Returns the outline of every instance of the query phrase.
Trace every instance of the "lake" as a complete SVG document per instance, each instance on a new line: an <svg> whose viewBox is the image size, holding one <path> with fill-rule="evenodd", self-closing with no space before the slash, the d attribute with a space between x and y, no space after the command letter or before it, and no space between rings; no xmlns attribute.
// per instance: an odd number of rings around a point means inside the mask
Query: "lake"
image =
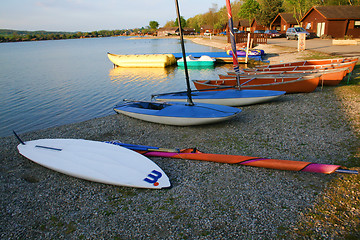
<svg viewBox="0 0 360 240"><path fill-rule="evenodd" d="M112 107L123 99L142 100L151 100L151 94L185 90L185 78L184 69L175 66L164 68L113 68L113 65L107 57L107 52L118 54L171 53L181 53L180 40L175 38L163 39L131 39L127 37L112 37L108 38L101 38L43 41L32 42L0 43L0 94L1 98L0 111L0 137L11 135L13 130L20 133L88 120L93 118L106 116L114 113ZM218 78L218 73L224 73L232 68L232 64L227 64L205 69L189 69L190 79L211 79ZM185 41L186 52L201 52L222 51L219 49L195 44L190 41Z"/></svg>

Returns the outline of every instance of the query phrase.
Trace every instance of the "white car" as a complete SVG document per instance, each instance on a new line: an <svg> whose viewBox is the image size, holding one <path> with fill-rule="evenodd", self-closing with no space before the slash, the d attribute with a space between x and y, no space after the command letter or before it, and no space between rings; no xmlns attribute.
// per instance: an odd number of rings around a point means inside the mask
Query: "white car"
<svg viewBox="0 0 360 240"><path fill-rule="evenodd" d="M287 40L292 39L293 39L297 40L298 38L298 34L303 33L307 34L306 35L306 38L310 38L310 33L307 32L304 28L300 27L293 27L295 28L291 28L287 29L286 34L286 36Z"/></svg>
<svg viewBox="0 0 360 240"><path fill-rule="evenodd" d="M211 36L211 32L208 30L206 30L204 34L204 36Z"/></svg>

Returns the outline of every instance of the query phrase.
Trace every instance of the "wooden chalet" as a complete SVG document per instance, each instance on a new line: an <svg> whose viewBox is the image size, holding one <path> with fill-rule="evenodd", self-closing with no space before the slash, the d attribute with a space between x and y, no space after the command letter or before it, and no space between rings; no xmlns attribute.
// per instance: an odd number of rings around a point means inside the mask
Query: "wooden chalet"
<svg viewBox="0 0 360 240"><path fill-rule="evenodd" d="M242 31L249 32L251 31L250 25L250 21L247 19L240 19L239 22L238 29Z"/></svg>
<svg viewBox="0 0 360 240"><path fill-rule="evenodd" d="M159 28L157 32L157 36L163 36L176 35L176 34L178 31L178 27L162 27L164 28Z"/></svg>
<svg viewBox="0 0 360 240"><path fill-rule="evenodd" d="M186 35L195 35L196 33L195 29L194 28L190 28L186 27L184 28L183 29L183 34Z"/></svg>
<svg viewBox="0 0 360 240"><path fill-rule="evenodd" d="M344 6L315 6L310 9L301 19L302 25L308 32L316 34L319 38L323 35L327 35L336 38L342 38L346 35L355 38L360 38L360 6L342 5Z"/></svg>
<svg viewBox="0 0 360 240"><path fill-rule="evenodd" d="M233 26L234 28L239 30L240 31L250 32L250 24L248 19L241 19L233 22ZM228 21L224 26L224 31L225 29L227 33L229 32Z"/></svg>
<svg viewBox="0 0 360 240"><path fill-rule="evenodd" d="M293 27L299 26L293 14L294 13L279 13L270 24L270 29L272 30L276 30L280 33L285 34L287 29Z"/></svg>
<svg viewBox="0 0 360 240"><path fill-rule="evenodd" d="M237 26L235 26L239 29L237 30L243 31L250 32L250 23L248 19L241 19L237 21Z"/></svg>
<svg viewBox="0 0 360 240"><path fill-rule="evenodd" d="M175 35L179 35L179 27L166 27L162 28L159 28L157 32L157 36L164 36ZM191 28L183 28L183 34L186 35L195 35L195 29Z"/></svg>
<svg viewBox="0 0 360 240"><path fill-rule="evenodd" d="M267 29L265 25L263 25L255 18L251 21L250 26L250 31L253 32L256 30L265 30Z"/></svg>
<svg viewBox="0 0 360 240"><path fill-rule="evenodd" d="M267 42L267 36L264 35L266 34L260 33L254 33L255 30L266 30L267 28L263 25L259 24L259 22L255 19L254 18L251 22L247 19L241 19L239 20L234 22L234 28L236 28L240 31L245 31L245 33L235 33L235 42L238 43L246 43L248 38L248 33L252 32L251 33L250 36L252 45L251 47L257 44L266 44ZM231 42L228 27L228 25L226 25L227 37L227 42L229 43Z"/></svg>
<svg viewBox="0 0 360 240"><path fill-rule="evenodd" d="M200 35L204 35L204 33L211 33L209 34L214 35L214 30L213 26L209 25L204 25L200 27Z"/></svg>
<svg viewBox="0 0 360 240"><path fill-rule="evenodd" d="M267 29L266 26L262 25L254 18L251 22L247 19L241 19L237 21L234 21L234 26L232 26L240 31L250 32L254 32L256 30L265 30ZM224 26L226 26L226 30L228 33L228 23Z"/></svg>
<svg viewBox="0 0 360 240"><path fill-rule="evenodd" d="M216 35L224 31L225 25L221 28L217 29L210 25L204 25L200 27L200 35L204 35L204 33L208 33L208 34L210 33L212 35Z"/></svg>

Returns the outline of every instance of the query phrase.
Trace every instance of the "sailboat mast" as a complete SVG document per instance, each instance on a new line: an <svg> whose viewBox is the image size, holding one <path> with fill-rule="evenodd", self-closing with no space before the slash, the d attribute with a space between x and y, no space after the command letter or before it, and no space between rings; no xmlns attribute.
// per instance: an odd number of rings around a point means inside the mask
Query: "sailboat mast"
<svg viewBox="0 0 360 240"><path fill-rule="evenodd" d="M192 100L190 84L188 71L186 59L185 47L184 43L183 34L181 23L180 13L179 8L178 0L175 0L175 2L177 14L178 23L180 36L182 52L183 59L184 61L184 65L185 75L187 87L187 95L188 99L187 100L189 105L194 105L193 101Z"/></svg>
<svg viewBox="0 0 360 240"><path fill-rule="evenodd" d="M238 61L236 49L236 43L235 36L233 28L233 23L231 7L230 0L226 0L226 4L228 15L228 20L229 34L231 43L233 60L233 67L236 74L237 84L237 85L240 89L240 78L239 74L240 74Z"/></svg>

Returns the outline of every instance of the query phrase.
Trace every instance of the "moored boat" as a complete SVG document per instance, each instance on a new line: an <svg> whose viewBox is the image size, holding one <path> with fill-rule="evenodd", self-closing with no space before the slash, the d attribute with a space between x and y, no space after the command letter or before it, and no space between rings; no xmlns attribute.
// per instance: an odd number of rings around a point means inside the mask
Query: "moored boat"
<svg viewBox="0 0 360 240"><path fill-rule="evenodd" d="M307 60L294 62L284 63L265 65L255 66L257 67L253 69L277 69L281 70L281 68L291 67L295 67L297 68L293 70L303 70L316 69L325 68L329 69L334 68L341 68L343 67L350 68L350 72L351 72L358 61L360 59L357 57L351 57L347 58L328 59L312 60Z"/></svg>
<svg viewBox="0 0 360 240"><path fill-rule="evenodd" d="M228 89L224 91L192 91L191 95L194 102L199 103L203 103L216 104L228 106L243 106L261 103L271 101L278 98L286 93L285 91L258 90L248 90ZM178 93L158 94L153 96L157 101L174 102L187 102L187 92L176 92Z"/></svg>
<svg viewBox="0 0 360 240"><path fill-rule="evenodd" d="M249 49L248 54L248 56L261 56L265 55L265 54L264 50L260 49ZM236 52L238 57L245 57L246 55L246 49L238 49ZM232 52L233 51L229 50L228 49L227 54L232 56Z"/></svg>
<svg viewBox="0 0 360 240"><path fill-rule="evenodd" d="M315 70L319 70L340 69L346 69L349 71L347 72L352 72L353 69L356 63L357 62L349 62L345 63L337 63L321 65L314 65L294 66L288 66L268 67L260 67L252 68L242 69L242 71L247 72L271 71L294 71Z"/></svg>
<svg viewBox="0 0 360 240"><path fill-rule="evenodd" d="M231 107L211 104L205 104L197 103L193 105L189 105L185 103L173 102L170 103L158 102L132 101L128 102L124 101L124 102L116 105L113 109L116 112L135 118L146 121L151 122L169 125L184 126L188 126L206 124L214 123L224 121L234 117L242 111L240 109Z"/></svg>
<svg viewBox="0 0 360 240"><path fill-rule="evenodd" d="M115 65L119 67L152 67L156 68L158 67L163 68L172 65L176 63L176 61L175 57L171 54L150 54L128 55L119 55L115 54L107 53L107 55L110 61Z"/></svg>
<svg viewBox="0 0 360 240"><path fill-rule="evenodd" d="M321 69L296 71L266 71L246 72L242 72L239 76L240 78L254 76L264 76L268 77L275 76L300 76L308 74L312 74L316 73L321 74L319 85L335 86L339 84L343 79L346 75L348 73L349 69L345 68L338 68L336 69ZM236 73L234 72L229 72L226 74L219 74L219 78L222 79L229 79L236 78Z"/></svg>
<svg viewBox="0 0 360 240"><path fill-rule="evenodd" d="M195 87L199 90L209 89L218 90L224 90L230 88L253 89L265 90L286 91L286 93L300 93L313 92L318 85L320 80L321 74L310 74L305 76L295 77L288 76L274 77L254 76L239 79L240 87L237 79L231 79L209 80L193 80Z"/></svg>
<svg viewBox="0 0 360 240"><path fill-rule="evenodd" d="M315 59L300 61L284 63L274 64L265 65L257 66L257 68L268 68L277 67L296 66L316 65L320 65L335 64L342 63L355 62L355 63L360 59L357 57L345 57L347 58L343 58L325 59Z"/></svg>
<svg viewBox="0 0 360 240"><path fill-rule="evenodd" d="M186 57L186 62L188 67L197 67L201 66L206 67L214 66L214 64L216 60L206 55L201 56L200 58L196 58L191 55L190 55ZM184 66L184 59L182 58L177 61L178 66Z"/></svg>

